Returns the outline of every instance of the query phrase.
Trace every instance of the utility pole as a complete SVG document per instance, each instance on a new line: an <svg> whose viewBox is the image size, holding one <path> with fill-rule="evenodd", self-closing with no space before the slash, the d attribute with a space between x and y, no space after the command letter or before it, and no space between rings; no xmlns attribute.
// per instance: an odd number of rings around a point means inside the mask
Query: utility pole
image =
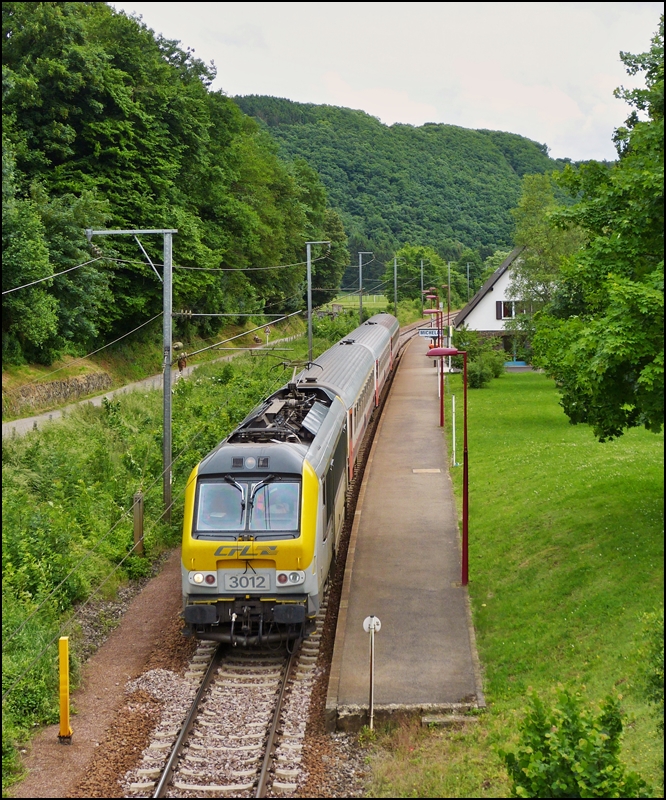
<svg viewBox="0 0 666 800"><path fill-rule="evenodd" d="M398 316L398 309L397 286L397 257L394 257L394 295L395 313L396 319Z"/></svg>
<svg viewBox="0 0 666 800"><path fill-rule="evenodd" d="M362 255L366 254L373 255L373 253L368 251L358 251L359 261L359 324L360 326L363 322L362 295L363 295L362 266Z"/></svg>
<svg viewBox="0 0 666 800"><path fill-rule="evenodd" d="M164 236L163 255L164 270L163 285L163 440L163 498L164 512L163 517L167 523L171 518L172 449L171 363L172 359L172 235L178 233L178 229L115 230L98 230L86 229L86 235L89 243L94 235L117 235L160 234Z"/></svg>
<svg viewBox="0 0 666 800"><path fill-rule="evenodd" d="M312 363L312 350L313 346L312 325L312 280L311 257L311 246L318 244L328 244L330 247L331 241L313 241L311 242L306 242L307 256L307 314L308 318L307 322L308 326L308 361Z"/></svg>
<svg viewBox="0 0 666 800"><path fill-rule="evenodd" d="M470 264L471 263L467 262L467 300L469 303L470 295Z"/></svg>
<svg viewBox="0 0 666 800"><path fill-rule="evenodd" d="M424 278L423 274L424 264L423 259L421 259L420 264L420 278L421 282L420 286L421 290L420 294L421 300L421 318L425 317L424 316L424 309L423 305L424 293Z"/></svg>
<svg viewBox="0 0 666 800"><path fill-rule="evenodd" d="M447 297L447 326L450 326L450 299L451 291L450 293L451 281L451 263L449 260L448 265L448 274Z"/></svg>

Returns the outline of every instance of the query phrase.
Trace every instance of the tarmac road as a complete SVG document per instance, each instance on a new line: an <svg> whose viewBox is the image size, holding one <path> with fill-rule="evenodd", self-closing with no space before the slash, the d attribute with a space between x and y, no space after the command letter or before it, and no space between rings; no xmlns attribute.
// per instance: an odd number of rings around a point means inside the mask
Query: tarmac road
<svg viewBox="0 0 666 800"><path fill-rule="evenodd" d="M110 399L117 395L134 391L161 390L163 385L163 373L150 377L104 393L93 397L84 399L55 410L8 422L2 422L2 437L15 436L21 436L31 430L39 428L46 423L58 420L83 403L89 403L95 406L101 406L104 399ZM184 368L180 376L187 377L198 367L207 364L231 360L246 350L209 361ZM179 378L178 368L172 368L172 387ZM281 343L292 341L295 337L288 337L271 342L271 346ZM266 349L265 344L252 349Z"/></svg>

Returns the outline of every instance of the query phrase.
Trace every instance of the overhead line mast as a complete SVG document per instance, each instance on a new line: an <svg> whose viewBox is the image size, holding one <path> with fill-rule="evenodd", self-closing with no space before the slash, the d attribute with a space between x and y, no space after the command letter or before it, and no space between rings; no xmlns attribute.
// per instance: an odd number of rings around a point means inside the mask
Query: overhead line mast
<svg viewBox="0 0 666 800"><path fill-rule="evenodd" d="M163 253L163 264L164 268L163 281L163 466L163 501L164 509L163 518L170 523L172 499L171 495L172 475L172 420L171 387L172 337L172 234L179 233L177 229L113 230L100 230L86 229L86 235L89 243L94 235L131 235L136 238L136 234L160 234L164 236ZM151 261L151 266L159 276Z"/></svg>
<svg viewBox="0 0 666 800"><path fill-rule="evenodd" d="M308 360L312 363L313 345L312 320L312 293L311 246L318 244L327 244L330 250L331 241L313 241L311 242L306 242L307 256L307 314L308 336Z"/></svg>

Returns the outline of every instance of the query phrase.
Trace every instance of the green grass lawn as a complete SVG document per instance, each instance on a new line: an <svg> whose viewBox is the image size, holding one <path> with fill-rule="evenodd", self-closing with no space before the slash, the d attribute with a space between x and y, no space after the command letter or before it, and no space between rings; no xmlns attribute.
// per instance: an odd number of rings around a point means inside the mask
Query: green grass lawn
<svg viewBox="0 0 666 800"><path fill-rule="evenodd" d="M419 300L406 299L398 301L398 319L401 326L407 325L422 319L421 312L421 305ZM383 312L394 313L393 304L385 295L368 295L363 297L363 309L365 313L372 315ZM359 311L359 299L357 294L344 294L336 297L331 304L327 304L323 309L329 311L336 305L341 306L346 311Z"/></svg>
<svg viewBox="0 0 666 800"><path fill-rule="evenodd" d="M363 295L363 308L375 313L387 310L388 302L387 297L381 293L376 295ZM359 308L359 299L358 294L340 294L331 303L342 305L345 310L354 310ZM330 309L330 304L325 307Z"/></svg>
<svg viewBox="0 0 666 800"><path fill-rule="evenodd" d="M406 726L380 735L371 792L378 796L436 797L507 796L509 782L496 750L515 742L517 721L530 687L546 698L558 682L581 691L585 699L595 703L615 688L627 714L622 759L655 787L662 785L663 740L657 737L655 719L643 699L639 680L642 614L663 604L663 437L635 428L615 442L598 443L587 426L571 426L559 405L554 383L540 373L505 374L485 389L469 391L470 535L470 590L479 651L484 671L488 711L469 732L443 733ZM456 393L458 461L462 461L462 396L460 376L453 376L447 390L447 424L450 428L450 394ZM461 497L462 467L454 467L451 472L459 504Z"/></svg>

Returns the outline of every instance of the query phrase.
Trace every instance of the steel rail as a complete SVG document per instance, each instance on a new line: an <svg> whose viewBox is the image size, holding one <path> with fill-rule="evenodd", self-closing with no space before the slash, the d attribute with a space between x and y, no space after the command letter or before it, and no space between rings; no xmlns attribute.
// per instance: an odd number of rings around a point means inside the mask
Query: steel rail
<svg viewBox="0 0 666 800"><path fill-rule="evenodd" d="M268 774L274 759L276 739L284 698L284 694L296 661L297 655L300 648L300 640L294 647L294 649L289 656L271 724L269 731L263 762L254 796L257 798L266 798Z"/></svg>
<svg viewBox="0 0 666 800"><path fill-rule="evenodd" d="M226 651L227 647L218 647L205 673L200 687L195 697L189 712L183 723L181 730L170 755L166 763L159 781L156 786L152 795L153 798L160 798L165 796L167 788L186 739L189 734L196 717L200 703L213 678L214 674L222 659L222 655Z"/></svg>

